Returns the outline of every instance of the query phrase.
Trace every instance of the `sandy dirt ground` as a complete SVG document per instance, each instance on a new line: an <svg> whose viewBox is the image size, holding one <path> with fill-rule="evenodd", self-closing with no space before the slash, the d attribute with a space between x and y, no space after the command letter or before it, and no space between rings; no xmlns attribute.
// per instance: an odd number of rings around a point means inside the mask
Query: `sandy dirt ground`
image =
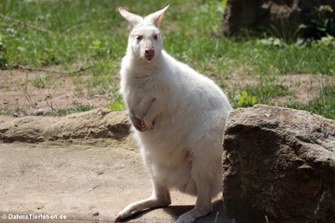
<svg viewBox="0 0 335 223"><path fill-rule="evenodd" d="M113 222L115 217L120 210L131 202L146 198L151 194L151 185L141 161L140 156L136 148L127 148L103 146L41 143L35 144L13 143L11 144L0 144L0 180L0 222L6 223L23 222L51 222L55 223L90 222ZM179 215L192 208L196 198L173 191L172 196L172 205L168 207L145 212L127 220L129 222L173 222ZM213 212L208 216L196 222L231 222L224 213L220 196L214 202ZM56 220L44 220L51 217L60 219ZM26 220L16 220L22 217Z"/></svg>

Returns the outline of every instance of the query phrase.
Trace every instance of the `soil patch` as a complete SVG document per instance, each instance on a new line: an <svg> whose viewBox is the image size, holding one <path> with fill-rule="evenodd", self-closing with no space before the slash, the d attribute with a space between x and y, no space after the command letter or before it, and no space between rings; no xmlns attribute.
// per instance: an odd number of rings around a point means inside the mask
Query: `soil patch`
<svg viewBox="0 0 335 223"><path fill-rule="evenodd" d="M74 83L74 77L62 74L40 71L18 70L14 70L10 71L0 71L0 114L4 114L17 116L34 115L44 111L46 112L61 109L65 109L77 107L81 105L87 105L93 107L102 107L109 103L109 98L103 95L89 95L83 86L79 86Z"/></svg>
<svg viewBox="0 0 335 223"><path fill-rule="evenodd" d="M65 109L76 108L82 106L87 106L91 109L105 106L111 102L111 98L105 95L91 95L88 89L78 78L85 78L83 77L73 76L55 72L47 72L50 70L57 70L57 68L49 68L44 71L19 70L5 71L0 71L0 114L15 116L38 115L44 115L59 109ZM281 105L288 101L294 101L305 104L319 96L323 86L335 82L335 76L329 76L310 74L289 74L276 76L273 81L276 84L286 87L291 94L289 96L277 97L272 100L273 104ZM236 95L247 86L256 86L261 84L261 77L254 75L248 75L241 71L233 71L224 81L224 91L229 94Z"/></svg>
<svg viewBox="0 0 335 223"><path fill-rule="evenodd" d="M290 74L278 76L278 83L288 88L288 90L293 93L289 96L279 97L274 100L276 103L274 104L281 104L288 101L294 101L305 104L320 96L320 92L321 92L323 87L330 83L335 83L335 76L330 76L311 74Z"/></svg>
<svg viewBox="0 0 335 223"><path fill-rule="evenodd" d="M335 76L320 75L314 74L287 74L285 75L281 75L275 76L266 81L265 85L276 85L281 86L288 90L289 94L285 96L281 96L275 97L271 100L271 105L285 106L286 102L291 102L293 101L298 103L307 104L314 99L320 97L323 87L328 85L330 83L335 83ZM265 77L253 75L247 75L242 72L237 71L232 73L228 78L224 80L225 85L224 90L228 93L235 95L242 91L244 89L249 86L254 87L260 86L262 83L261 79Z"/></svg>

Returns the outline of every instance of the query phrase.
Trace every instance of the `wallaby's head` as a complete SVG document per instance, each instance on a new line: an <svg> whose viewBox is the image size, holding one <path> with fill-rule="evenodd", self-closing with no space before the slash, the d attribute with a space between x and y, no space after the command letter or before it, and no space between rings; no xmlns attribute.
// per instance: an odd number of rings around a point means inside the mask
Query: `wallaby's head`
<svg viewBox="0 0 335 223"><path fill-rule="evenodd" d="M159 29L159 26L162 20L164 13L167 9L169 5L164 8L156 12L150 14L144 17L131 13L124 9L120 7L119 10L120 14L128 21L132 28L129 36L128 43L128 50L131 50L133 55L139 59L143 59L148 62L153 61L157 56L161 54L162 48L162 40Z"/></svg>

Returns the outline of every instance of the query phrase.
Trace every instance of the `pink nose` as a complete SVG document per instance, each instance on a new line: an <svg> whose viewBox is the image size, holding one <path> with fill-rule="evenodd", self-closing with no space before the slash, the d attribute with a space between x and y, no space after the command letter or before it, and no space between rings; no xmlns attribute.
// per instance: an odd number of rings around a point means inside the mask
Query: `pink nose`
<svg viewBox="0 0 335 223"><path fill-rule="evenodd" d="M145 58L149 61L150 61L154 58L155 52L153 48L146 48L145 51Z"/></svg>

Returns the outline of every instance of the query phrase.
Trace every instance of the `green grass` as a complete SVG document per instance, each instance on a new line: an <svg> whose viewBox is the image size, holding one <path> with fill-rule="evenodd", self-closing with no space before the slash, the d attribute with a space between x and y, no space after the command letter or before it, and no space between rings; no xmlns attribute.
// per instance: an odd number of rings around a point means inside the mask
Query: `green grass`
<svg viewBox="0 0 335 223"><path fill-rule="evenodd" d="M253 87L249 87L251 86L246 87L246 92L247 92L251 95L252 95L256 96L257 100L257 103L268 104L272 102L271 100L276 97L282 96L286 96L290 94L287 87L281 85L275 84L266 84L264 85L260 85Z"/></svg>
<svg viewBox="0 0 335 223"><path fill-rule="evenodd" d="M90 104L77 104L77 105L71 108L63 108L57 109L53 111L52 111L50 115L59 116L63 116L74 113L88 111L93 109L93 106Z"/></svg>
<svg viewBox="0 0 335 223"><path fill-rule="evenodd" d="M170 3L170 7L165 16L161 28L163 34L165 50L178 59L188 64L200 72L213 78L220 86L225 87L233 72L237 70L241 73L251 76L258 77L262 80L270 76L276 76L285 74L308 73L335 76L335 44L314 43L303 46L294 43L278 45L274 43L267 44L254 38L239 40L219 38L221 21L221 4L214 0L208 1L197 0L191 1L152 1L146 0L142 1L128 0L122 1L98 0L73 0L51 1L33 0L29 1L15 0L2 0L0 6L0 69L14 69L18 66L30 66L37 67L58 65L63 69L67 70L79 64L84 67L93 64L89 69L72 75L79 93L84 88L88 88L89 95L102 94L111 96L111 104L118 103L118 75L120 61L125 52L128 32L127 24L117 12L117 6L123 6L134 12L144 15L158 9ZM255 96L258 103L274 104L275 98L292 94L288 88L271 80L262 82L255 86L245 86L238 89L233 89L228 92L232 101L241 92L246 91L250 95ZM328 117L333 117L332 112L335 104L327 100L323 100L324 106L300 105L296 107L312 111ZM42 78L34 83L41 87L46 83ZM335 83L328 83L329 88L335 87ZM325 107L330 107L330 110L321 110Z"/></svg>

